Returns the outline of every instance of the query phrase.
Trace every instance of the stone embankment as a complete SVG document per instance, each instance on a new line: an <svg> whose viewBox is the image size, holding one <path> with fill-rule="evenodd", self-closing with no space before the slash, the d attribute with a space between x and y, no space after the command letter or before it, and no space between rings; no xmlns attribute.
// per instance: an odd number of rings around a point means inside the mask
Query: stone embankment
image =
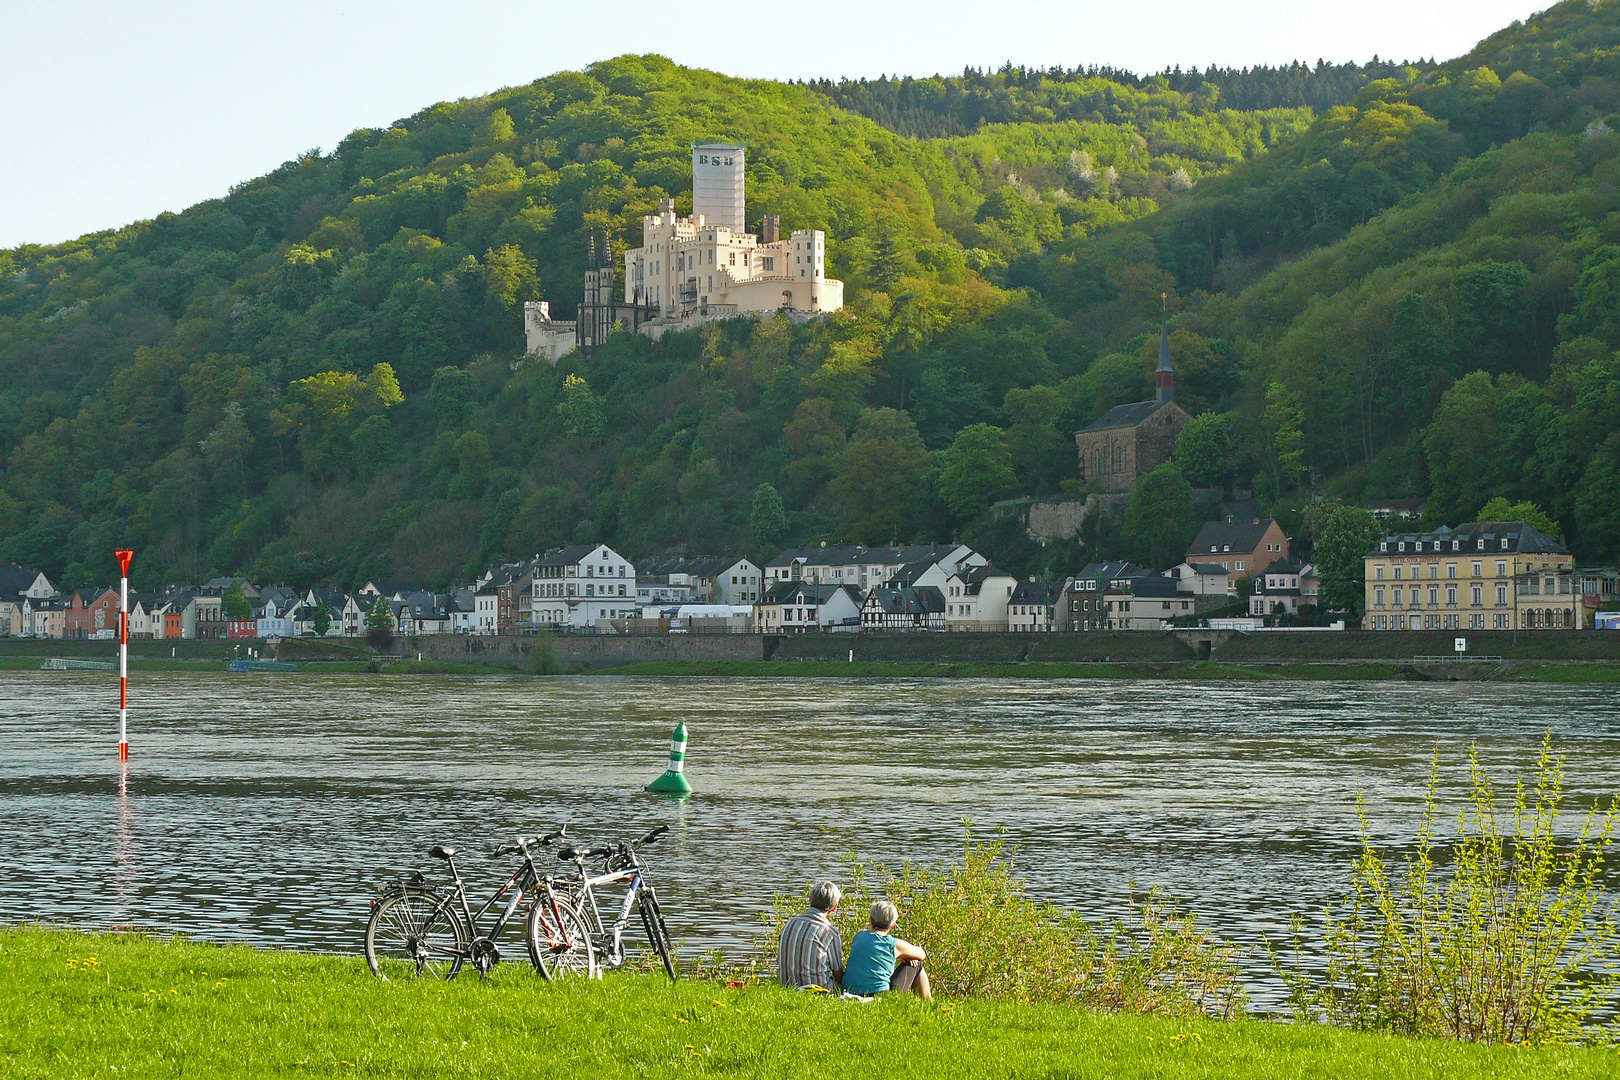
<svg viewBox="0 0 1620 1080"><path fill-rule="evenodd" d="M1474 664L1455 665L1454 638L1467 638L1467 660L1488 656L1510 661L1620 662L1620 633L1551 631L1319 632L1243 634L1231 631L1024 633L819 633L778 636L743 634L637 635L555 635L549 638L564 672L574 673L635 664L675 661L838 661L968 663L1158 663L1205 660L1246 664L1381 661L1449 671ZM535 638L527 636L434 636L399 643L400 653L421 652L423 659L458 661L530 669ZM1438 658L1430 662L1413 664L1418 657Z"/></svg>

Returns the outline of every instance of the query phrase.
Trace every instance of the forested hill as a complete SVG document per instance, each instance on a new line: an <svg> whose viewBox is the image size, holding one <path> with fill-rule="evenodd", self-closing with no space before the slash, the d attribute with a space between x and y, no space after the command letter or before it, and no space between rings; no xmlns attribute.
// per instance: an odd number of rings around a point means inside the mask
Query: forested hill
<svg viewBox="0 0 1620 1080"><path fill-rule="evenodd" d="M1227 109L1237 90L1085 74L1031 90L1108 107L1024 113L938 138L907 138L812 87L733 79L651 57L623 57L368 129L189 210L66 243L0 253L0 561L28 561L72 586L106 578L114 543L138 547L138 587L238 570L297 585L384 575L448 583L487 560L597 538L635 555L677 550L769 553L785 542L969 538L1018 571L1060 571L1096 554L1163 560L1196 516L1187 483L1243 486L1293 522L1309 495L1427 496L1435 520L1461 520L1497 494L1544 504L1584 558L1613 557L1620 532L1620 340L1616 3L1575 0L1492 37L1467 58L1368 80L1342 105ZM828 230L830 273L847 281L848 310L816 326L740 321L660 340L619 337L589 365L520 363L522 301L544 297L567 316L593 231L624 247L662 196L690 209L690 142L719 137L749 143L747 217ZM1079 489L1070 434L1112 406L1147 395L1161 292L1169 296L1179 401L1200 415L1180 461L1122 527L1038 552L987 510L1001 496Z"/></svg>
<svg viewBox="0 0 1620 1080"><path fill-rule="evenodd" d="M1376 59L1364 64L1319 62L1314 66L1299 62L1279 67L1183 69L1176 67L1145 78L1112 68L1036 69L1007 65L994 73L968 68L959 76L907 77L811 81L808 85L843 108L864 115L901 134L921 139L968 134L987 124L1081 120L1112 122L1134 119L1117 97L1119 87L1142 89L1157 86L1180 93L1195 110L1233 109L1247 111L1305 107L1317 112L1350 102L1369 82L1433 70L1433 62L1389 62Z"/></svg>

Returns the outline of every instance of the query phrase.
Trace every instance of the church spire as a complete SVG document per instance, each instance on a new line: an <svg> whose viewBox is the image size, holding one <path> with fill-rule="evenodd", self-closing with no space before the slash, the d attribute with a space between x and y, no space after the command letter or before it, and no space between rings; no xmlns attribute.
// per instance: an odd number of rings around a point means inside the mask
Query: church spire
<svg viewBox="0 0 1620 1080"><path fill-rule="evenodd" d="M1155 374L1156 388L1155 401L1161 404L1173 401L1173 390L1174 376L1170 361L1167 314L1167 294L1161 292L1161 329L1159 361Z"/></svg>

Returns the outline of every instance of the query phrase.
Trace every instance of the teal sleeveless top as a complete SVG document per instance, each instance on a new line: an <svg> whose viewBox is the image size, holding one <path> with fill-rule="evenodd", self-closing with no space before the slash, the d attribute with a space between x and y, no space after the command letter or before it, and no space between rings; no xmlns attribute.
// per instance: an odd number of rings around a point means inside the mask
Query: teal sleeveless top
<svg viewBox="0 0 1620 1080"><path fill-rule="evenodd" d="M892 935L875 933L869 930L861 930L853 938L842 986L847 992L867 996L888 991L896 963L895 943Z"/></svg>

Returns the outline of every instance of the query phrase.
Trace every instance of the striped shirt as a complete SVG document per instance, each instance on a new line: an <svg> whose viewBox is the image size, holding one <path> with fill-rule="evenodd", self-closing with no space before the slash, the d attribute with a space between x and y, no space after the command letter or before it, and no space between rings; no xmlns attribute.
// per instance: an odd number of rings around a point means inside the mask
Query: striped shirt
<svg viewBox="0 0 1620 1080"><path fill-rule="evenodd" d="M779 980L784 987L797 988L816 985L831 991L836 990L835 973L841 973L843 965L843 943L838 931L820 910L812 910L789 919L783 927L779 945L778 962Z"/></svg>

